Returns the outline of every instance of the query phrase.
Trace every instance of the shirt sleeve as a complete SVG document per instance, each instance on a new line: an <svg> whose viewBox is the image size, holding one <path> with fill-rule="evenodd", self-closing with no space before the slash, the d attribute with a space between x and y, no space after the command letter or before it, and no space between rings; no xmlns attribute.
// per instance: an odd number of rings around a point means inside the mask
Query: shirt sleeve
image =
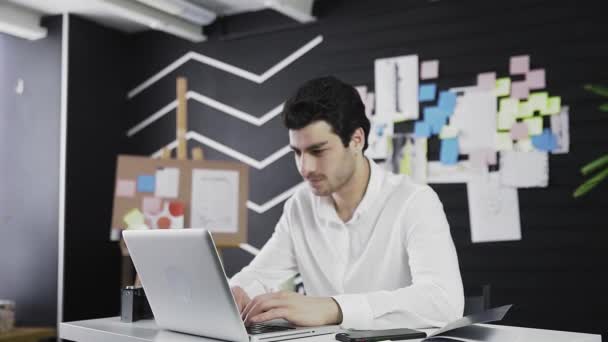
<svg viewBox="0 0 608 342"><path fill-rule="evenodd" d="M266 293L279 288L290 278L297 274L297 266L290 229L289 211L291 206L291 198L285 204L282 216L277 224L271 237L266 243L260 251L254 258L249 265L233 276L229 281L230 286L241 286L251 299L260 294Z"/></svg>
<svg viewBox="0 0 608 342"><path fill-rule="evenodd" d="M464 294L457 256L447 220L441 203L435 192L426 185L411 196L399 218L403 223L402 237L403 245L407 251L412 279L412 285L390 291L379 291L357 294L338 295L333 297L339 305L343 313L342 329L386 329L402 327L415 328L438 327L461 317L464 309Z"/></svg>

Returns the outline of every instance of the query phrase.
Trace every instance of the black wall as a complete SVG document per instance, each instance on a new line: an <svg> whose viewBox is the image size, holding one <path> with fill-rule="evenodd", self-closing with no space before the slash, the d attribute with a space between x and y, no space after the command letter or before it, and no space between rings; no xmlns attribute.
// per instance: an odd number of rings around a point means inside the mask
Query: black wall
<svg viewBox="0 0 608 342"><path fill-rule="evenodd" d="M118 245L109 241L109 228L111 224L111 216L116 160L123 135L122 119L125 114L123 108L125 89L123 78L126 71L124 67L128 53L124 50L126 42L123 34L92 23L71 14L69 20L69 56L67 133L64 281L63 321L119 315L120 289L120 253Z"/></svg>
<svg viewBox="0 0 608 342"><path fill-rule="evenodd" d="M607 281L603 275L608 265L605 247L608 237L604 216L607 184L603 184L584 199L573 200L571 193L583 179L578 170L584 163L606 152L608 116L595 110L600 100L582 89L583 83L608 81L605 12L601 12L601 2L529 0L487 1L362 0L358 1L318 1L315 11L320 19L314 24L298 25L270 11L225 18L208 29L209 41L196 45L154 31L127 37L128 48L123 50L124 36L96 29L103 42L71 41L72 49L85 50L91 59L70 71L71 88L85 98L70 100L79 102L79 119L70 118L68 172L83 178L67 184L73 194L67 205L82 208L90 190L99 191L94 207L99 211L69 212L72 249L94 262L71 269L72 286L91 284L85 280L95 278L106 299L87 309L73 301L66 310L83 319L83 312L104 316L97 307L110 311L119 297L106 287L118 283L118 248L107 243L114 172L112 151L149 155L175 139L175 111L130 138L124 138L127 130L175 99L175 77L186 75L191 89L259 117L278 105L303 81L330 73L352 84L373 86L373 61L377 58L418 53L421 60L440 59L439 89L474 84L478 72L492 71L507 76L510 55L531 54L532 66L547 69L547 91L562 96L562 104L570 106L571 150L567 155L550 155L550 187L519 190L523 240L515 242L471 244L465 185L434 185L444 203L460 259L462 275L466 284L492 284L492 305L516 304L504 324L598 333L606 333L605 322L608 318ZM277 117L259 128L190 100L188 127L259 161L287 144L288 138ZM90 89L112 91L110 100L123 99L129 90L191 50L260 74L321 33L325 42L261 85L198 63L188 62L127 102L121 116L116 117L120 103L105 110L102 121L99 97L92 97ZM290 154L262 170L250 169L250 200L261 205L300 181ZM281 203L261 215L249 210L249 244L260 248L269 237L281 213ZM251 255L239 249L226 250L224 263L230 276L251 260ZM125 87L116 83L121 76L113 74L121 52L130 57ZM94 164L100 176L96 185L80 173ZM203 145L207 159L231 159L225 155ZM89 77L78 75L78 70L87 70L106 81L94 84ZM93 145L95 153L84 153L80 144L91 144L94 136L102 146ZM97 132L80 128L101 125ZM94 55L111 54L109 60ZM123 145L114 144L123 137Z"/></svg>
<svg viewBox="0 0 608 342"><path fill-rule="evenodd" d="M59 174L61 74L61 55L62 25L61 16L47 18L42 24L48 28L48 37L37 41L28 41L0 33L0 298L16 300L17 325L37 326L41 325L52 326L56 325L57 307L57 265ZM17 94L16 89L19 79L23 80L23 94Z"/></svg>

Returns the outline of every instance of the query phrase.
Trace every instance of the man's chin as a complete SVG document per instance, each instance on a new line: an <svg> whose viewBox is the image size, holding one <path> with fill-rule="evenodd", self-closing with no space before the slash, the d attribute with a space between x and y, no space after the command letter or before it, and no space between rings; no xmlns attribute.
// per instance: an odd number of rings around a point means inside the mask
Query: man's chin
<svg viewBox="0 0 608 342"><path fill-rule="evenodd" d="M331 194L331 192L327 189L323 187L315 187L311 184L309 182L309 186L314 195L319 196L327 196Z"/></svg>

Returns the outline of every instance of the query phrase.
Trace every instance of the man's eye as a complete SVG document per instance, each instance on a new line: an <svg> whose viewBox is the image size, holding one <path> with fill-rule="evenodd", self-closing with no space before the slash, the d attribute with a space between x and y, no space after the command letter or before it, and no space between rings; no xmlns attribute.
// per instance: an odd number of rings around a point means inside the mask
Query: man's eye
<svg viewBox="0 0 608 342"><path fill-rule="evenodd" d="M294 151L292 151L296 156L300 156L301 152L299 151L292 150Z"/></svg>
<svg viewBox="0 0 608 342"><path fill-rule="evenodd" d="M320 155L326 150L312 150L311 153L312 154L316 156Z"/></svg>

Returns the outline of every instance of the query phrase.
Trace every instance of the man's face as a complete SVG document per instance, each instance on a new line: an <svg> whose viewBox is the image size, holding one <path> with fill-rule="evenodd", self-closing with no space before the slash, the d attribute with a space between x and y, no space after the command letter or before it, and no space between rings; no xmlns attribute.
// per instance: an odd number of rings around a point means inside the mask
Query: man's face
<svg viewBox="0 0 608 342"><path fill-rule="evenodd" d="M355 155L351 147L344 147L340 138L332 130L331 126L326 121L317 121L297 130L289 130L289 135L290 145L293 150L298 170L302 177L307 181L315 195L320 196L327 196L338 190L351 179L355 169Z"/></svg>

